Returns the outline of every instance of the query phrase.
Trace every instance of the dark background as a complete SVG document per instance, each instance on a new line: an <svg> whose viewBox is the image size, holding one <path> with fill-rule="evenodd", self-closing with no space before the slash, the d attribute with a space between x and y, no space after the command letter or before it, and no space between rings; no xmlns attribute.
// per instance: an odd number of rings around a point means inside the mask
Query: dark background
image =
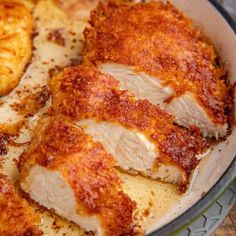
<svg viewBox="0 0 236 236"><path fill-rule="evenodd" d="M217 0L217 2L221 4L224 8L231 16L234 20L236 23L236 0Z"/></svg>

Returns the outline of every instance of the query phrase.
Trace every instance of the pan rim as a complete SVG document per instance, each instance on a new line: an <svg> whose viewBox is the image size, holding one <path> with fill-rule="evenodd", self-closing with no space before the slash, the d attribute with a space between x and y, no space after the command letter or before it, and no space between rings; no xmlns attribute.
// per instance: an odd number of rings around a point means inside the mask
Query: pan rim
<svg viewBox="0 0 236 236"><path fill-rule="evenodd" d="M202 212L204 212L226 189L236 178L236 154L233 160L220 178L202 198L197 201L194 205L179 216L170 222L160 228L149 233L148 236L167 236L176 232L180 230L185 226L189 225L192 221L200 216ZM221 15L226 21L236 35L236 22L232 18L220 4L215 0L208 0L211 4L213 8L221 14Z"/></svg>

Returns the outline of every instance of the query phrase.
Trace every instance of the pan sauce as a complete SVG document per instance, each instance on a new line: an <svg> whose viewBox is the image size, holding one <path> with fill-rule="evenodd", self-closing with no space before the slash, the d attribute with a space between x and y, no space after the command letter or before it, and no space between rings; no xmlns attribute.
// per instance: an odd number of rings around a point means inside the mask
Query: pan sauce
<svg viewBox="0 0 236 236"><path fill-rule="evenodd" d="M176 217L200 198L203 192L207 191L215 182L227 167L233 158L234 150L233 143L233 139L236 135L235 129L229 139L229 141L218 145L200 164L200 170L190 192L187 194L180 196L172 185L162 183L154 181L138 176L131 176L123 173L119 173L123 181L124 190L132 199L136 201L139 209L138 215L147 231L151 231ZM82 21L73 21L65 16L63 12L57 8L51 0L40 0L34 11L34 18L37 18L39 34L34 40L34 45L38 45L34 54L38 60L38 55L44 55L39 60L35 61L33 56L32 63L23 77L21 83L17 89L23 91L23 86L27 87L31 91L40 91L42 87L46 85L48 77L48 73L50 69L54 70L71 64L71 62L80 60L79 54L81 49L81 44L77 41L78 47L74 48L73 40L76 38L82 39L82 32L86 24ZM37 208L41 216L41 228L46 235L84 235L83 231L73 224L59 218L53 214L33 204ZM20 100L17 93L14 92L2 100L5 104L0 106L0 122L12 122L25 120L25 118L16 114L10 105ZM27 144L20 146L9 146L9 151L8 155L4 157L4 172L15 182L18 174L14 161L27 146ZM50 99L44 108L40 108L36 114L27 118L27 122L22 127L19 137L14 140L17 143L26 143L30 140L31 132L34 128L39 117L46 112L50 101ZM63 47L54 42L47 40L48 33L59 28L70 29L65 31L63 36L68 43ZM230 157L223 163L221 161L220 149L225 150L224 156ZM190 6L191 4L180 3L180 6L184 6L184 11L186 6ZM23 97L27 95L27 92L22 92ZM191 1L197 6L197 0ZM33 77L29 80L30 75ZM177 3L182 1L176 1Z"/></svg>

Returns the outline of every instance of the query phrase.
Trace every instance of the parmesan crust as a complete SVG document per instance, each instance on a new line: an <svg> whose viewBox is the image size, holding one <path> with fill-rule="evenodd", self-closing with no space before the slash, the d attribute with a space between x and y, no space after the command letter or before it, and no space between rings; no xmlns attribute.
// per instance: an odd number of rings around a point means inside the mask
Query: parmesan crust
<svg viewBox="0 0 236 236"><path fill-rule="evenodd" d="M78 216L83 217L97 217L101 223L101 235L132 235L133 225L133 215L136 205L122 190L120 180L114 167L114 161L111 155L107 154L103 147L100 143L94 141L79 128L72 125L65 121L65 119L60 117L53 117L43 120L35 131L35 135L27 152L20 157L20 164L21 184L24 184L30 170L36 165L42 166L53 173L57 171L62 175L66 182L72 189L76 199L77 211Z"/></svg>
<svg viewBox="0 0 236 236"><path fill-rule="evenodd" d="M112 1L107 4L101 2L96 9L92 12L90 21L91 26L86 29L84 33L85 38L84 53L84 65L98 65L111 62L133 67L137 72L141 71L158 78L163 86L170 86L174 91L173 96L169 97L165 102L170 103L173 98L179 97L185 93L190 92L207 113L213 123L222 125L228 122L232 122L232 96L230 92L231 87L226 80L226 69L220 64L213 46L205 36L194 26L193 22L171 4L160 2L118 4Z"/></svg>
<svg viewBox="0 0 236 236"><path fill-rule="evenodd" d="M181 169L185 178L183 185L187 184L190 175L197 165L199 161L196 157L197 154L201 153L206 143L199 133L198 129L193 128L189 131L174 125L174 117L161 110L159 106L153 105L146 100L137 100L133 95L126 91L120 90L118 81L108 75L103 74L97 70L88 67L78 66L77 67L65 68L63 72L58 74L51 80L49 85L52 92L52 101L54 112L61 113L73 120L93 119L99 122L104 121L110 122L141 133L145 135L147 139L154 143L157 149L160 153L160 157L156 159L156 166L162 163L171 164Z"/></svg>
<svg viewBox="0 0 236 236"><path fill-rule="evenodd" d="M1 174L0 175L0 232L0 236L26 236L28 235L33 236L37 236L42 235L42 233L37 226L39 219L37 215L31 208L25 200L19 197L14 188L6 177Z"/></svg>
<svg viewBox="0 0 236 236"><path fill-rule="evenodd" d="M15 1L5 1L1 0L0 3L0 96L8 94L11 91L17 86L20 80L22 74L31 57L32 45L32 18L30 10L24 5L19 2Z"/></svg>

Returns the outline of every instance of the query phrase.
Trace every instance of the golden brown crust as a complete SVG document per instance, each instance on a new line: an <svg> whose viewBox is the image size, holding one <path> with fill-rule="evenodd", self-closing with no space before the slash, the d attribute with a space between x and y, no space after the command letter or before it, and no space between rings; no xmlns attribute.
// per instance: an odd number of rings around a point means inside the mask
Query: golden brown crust
<svg viewBox="0 0 236 236"><path fill-rule="evenodd" d="M16 87L25 68L30 59L31 55L32 41L31 37L32 31L32 17L29 9L24 5L19 2L15 1L5 1L1 0L0 3L0 96L4 95L8 93Z"/></svg>
<svg viewBox="0 0 236 236"><path fill-rule="evenodd" d="M157 165L161 162L174 164L181 168L186 173L187 177L196 166L199 163L195 156L202 151L205 143L198 131L193 128L189 131L174 125L174 117L161 110L158 105L153 105L146 100L138 100L126 91L119 90L119 84L113 77L106 75L92 68L82 66L78 66L64 69L64 72L60 73L52 79L49 85L52 91L53 105L55 112L59 112L74 120L91 118L100 121L107 121L117 123L128 128L144 133L148 139L155 143L161 154L157 161Z"/></svg>
<svg viewBox="0 0 236 236"><path fill-rule="evenodd" d="M0 173L0 230L0 236L37 236L42 235L42 232L38 229L37 224L39 219L38 218L25 200L20 198L15 191L9 180L4 176Z"/></svg>
<svg viewBox="0 0 236 236"><path fill-rule="evenodd" d="M54 169L59 170L64 176L73 189L78 202L78 213L85 215L96 214L101 220L107 235L131 235L132 229L133 214L135 207L135 203L125 194L121 191L121 184L114 166L114 161L111 155L107 154L101 144L97 142L93 142L91 138L80 129L66 122L64 118L57 117L52 117L47 121L43 121L39 127L35 132L36 136L33 139L28 152L21 156L19 165L22 178L27 175L27 171L36 163L53 170Z"/></svg>
<svg viewBox="0 0 236 236"><path fill-rule="evenodd" d="M19 114L25 118L32 116L40 109L45 106L46 103L50 97L50 93L48 88L46 87L48 86L44 86L41 90L34 93L32 93L21 99L17 102L12 105L11 107ZM0 126L0 132L1 130L1 124Z"/></svg>
<svg viewBox="0 0 236 236"><path fill-rule="evenodd" d="M226 78L226 72L223 66L218 65L216 53L213 47L199 29L196 29L190 19L186 17L170 3L165 4L161 2L142 3L134 4L119 4L112 2L106 4L100 3L96 9L91 13L91 26L85 30L84 61L85 65L91 63L96 65L106 62L113 62L130 66L134 66L136 70L145 72L161 79L163 85L170 85L175 91L174 96L169 101L175 96L180 96L186 91L190 91L204 108L209 115L213 122L220 124L227 122L232 112L232 97L229 91L231 86L225 82Z"/></svg>
<svg viewBox="0 0 236 236"><path fill-rule="evenodd" d="M25 121L21 120L23 121L19 121L15 123L11 124L6 123L0 124L0 133L3 134L11 136L15 136L19 135L19 132L21 128L22 128L25 123Z"/></svg>

